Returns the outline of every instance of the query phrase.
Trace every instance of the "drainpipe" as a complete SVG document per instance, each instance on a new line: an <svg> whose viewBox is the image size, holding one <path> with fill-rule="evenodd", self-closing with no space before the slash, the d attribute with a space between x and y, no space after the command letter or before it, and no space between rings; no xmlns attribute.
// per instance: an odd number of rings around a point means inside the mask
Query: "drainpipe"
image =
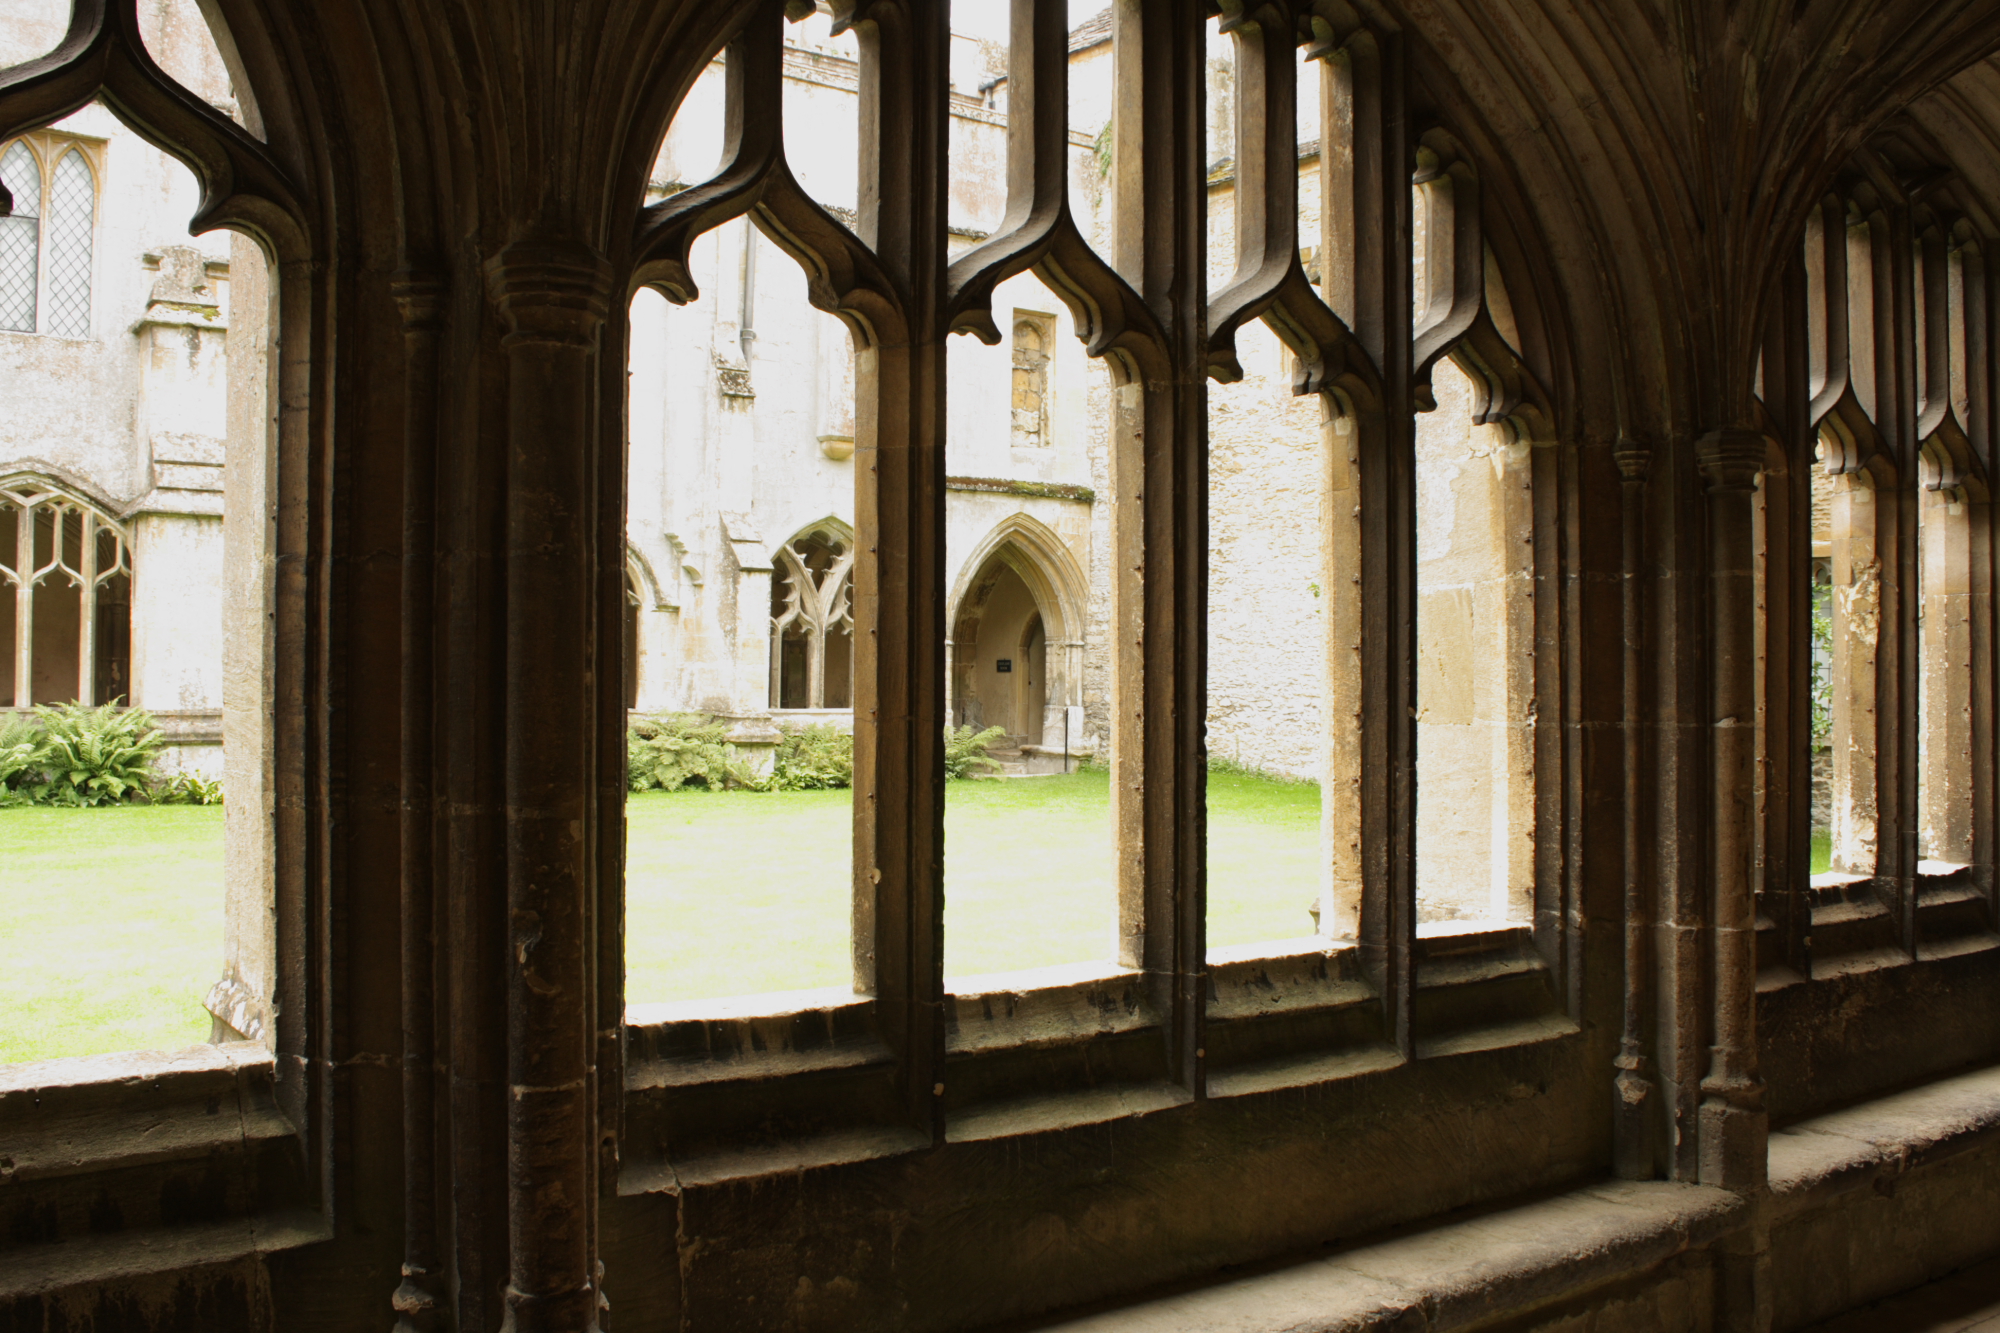
<svg viewBox="0 0 2000 1333"><path fill-rule="evenodd" d="M745 371L750 369L753 346L758 338L754 328L754 314L757 246L758 232L746 217L744 221L745 235L739 298L739 340Z"/></svg>

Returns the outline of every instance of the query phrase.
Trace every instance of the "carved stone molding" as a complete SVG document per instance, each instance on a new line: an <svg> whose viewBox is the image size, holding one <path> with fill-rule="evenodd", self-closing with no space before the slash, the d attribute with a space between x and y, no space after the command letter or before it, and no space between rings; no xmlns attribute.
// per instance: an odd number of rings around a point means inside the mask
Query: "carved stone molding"
<svg viewBox="0 0 2000 1333"><path fill-rule="evenodd" d="M1764 436L1756 431L1738 427L1729 427L1710 432L1696 443L1697 462L1711 491L1745 491L1754 489L1757 475L1764 465L1767 443Z"/></svg>
<svg viewBox="0 0 2000 1333"><path fill-rule="evenodd" d="M1623 481L1629 483L1643 483L1647 478L1650 468L1652 450L1647 446L1629 437L1622 436L1613 447L1612 456Z"/></svg>
<svg viewBox="0 0 2000 1333"><path fill-rule="evenodd" d="M489 293L508 329L507 344L524 341L585 346L593 344L608 313L612 276L610 265L590 248L572 242L524 241L513 243L486 265Z"/></svg>
<svg viewBox="0 0 2000 1333"><path fill-rule="evenodd" d="M391 284L391 293L408 331L436 332L441 328L443 320L445 283L435 274L408 269L397 273Z"/></svg>

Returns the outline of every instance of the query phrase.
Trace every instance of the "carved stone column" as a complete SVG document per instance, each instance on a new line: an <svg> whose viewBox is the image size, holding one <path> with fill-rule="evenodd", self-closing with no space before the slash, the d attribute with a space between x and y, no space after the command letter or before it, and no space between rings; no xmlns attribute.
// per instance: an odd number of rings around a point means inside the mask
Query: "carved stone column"
<svg viewBox="0 0 2000 1333"><path fill-rule="evenodd" d="M516 242L487 265L491 296L507 326L505 740L508 1100L506 1117L509 1276L504 1327L514 1333L573 1333L597 1328L598 1294L593 1249L596 1198L593 1026L595 665L584 646L594 642L594 584L596 349L608 305L610 270L599 256L575 242Z"/></svg>
<svg viewBox="0 0 2000 1333"><path fill-rule="evenodd" d="M401 742L401 988L403 1032L404 1252L400 1284L394 1295L395 1333L430 1333L439 1328L446 1297L437 1208L436 938L433 807L434 593L438 348L443 319L443 283L428 275L403 274L393 288L405 332Z"/></svg>
<svg viewBox="0 0 2000 1333"><path fill-rule="evenodd" d="M1202 81L1201 9L1185 0L1121 0L1113 6L1115 96L1126 111L1114 121L1112 263L1160 320L1165 354L1155 375L1117 387L1111 433L1114 514L1112 808L1119 849L1119 962L1148 972L1152 999L1166 1021L1169 1078L1199 1092L1205 1079L1206 964L1204 875L1206 828L1202 682L1206 652L1207 467L1206 360L1200 316L1206 301L1202 216L1206 195L1197 102L1180 93Z"/></svg>
<svg viewBox="0 0 2000 1333"><path fill-rule="evenodd" d="M1622 1037L1616 1064L1614 1113L1615 1165L1619 1177L1646 1180L1656 1175L1658 1161L1653 1124L1657 1099L1643 1040L1650 998L1652 906L1651 856L1643 810L1645 744L1642 731L1645 609L1644 605L1645 507L1650 451L1632 441L1621 439L1613 454L1621 476L1624 769L1624 988Z"/></svg>
<svg viewBox="0 0 2000 1333"><path fill-rule="evenodd" d="M1699 1171L1701 1183L1746 1191L1761 1189L1766 1177L1767 1123L1757 1057L1755 1023L1756 937L1752 872L1755 834L1756 684L1754 490L1767 445L1760 432L1729 427L1706 435L1697 445L1697 460L1708 486L1711 810L1710 815L1710 927L1713 944L1713 1026L1709 1069L1701 1084Z"/></svg>

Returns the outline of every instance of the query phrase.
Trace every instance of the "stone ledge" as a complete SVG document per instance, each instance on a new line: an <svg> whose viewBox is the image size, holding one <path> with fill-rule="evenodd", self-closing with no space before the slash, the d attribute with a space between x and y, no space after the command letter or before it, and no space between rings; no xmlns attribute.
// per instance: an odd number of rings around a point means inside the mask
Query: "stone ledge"
<svg viewBox="0 0 2000 1333"><path fill-rule="evenodd" d="M324 1218L312 1213L288 1212L193 1226L179 1226L74 1239L9 1252L0 1284L0 1299L53 1296L65 1292L97 1292L112 1284L168 1274L181 1281L197 1271L222 1267L331 1239L334 1231Z"/></svg>
<svg viewBox="0 0 2000 1333"><path fill-rule="evenodd" d="M1353 1333L1384 1329L1437 1330L1473 1327L1507 1311L1524 1311L1650 1270L1682 1252L1703 1247L1735 1226L1748 1210L1742 1199L1719 1189L1661 1182L1615 1182L1339 1253L1297 1265L1066 1322L1038 1326L1059 1333Z"/></svg>
<svg viewBox="0 0 2000 1333"><path fill-rule="evenodd" d="M950 491L995 493L1027 498L1044 498L1091 503L1097 498L1092 487L1074 484L997 478L950 476L945 479L945 490Z"/></svg>
<svg viewBox="0 0 2000 1333"><path fill-rule="evenodd" d="M0 1158L0 1187L10 1188L41 1181L167 1161L204 1160L293 1134L292 1126L277 1109L271 1088L275 1069L271 1055L259 1042L192 1046L178 1051L60 1058L0 1068L0 1139L7 1151Z"/></svg>
<svg viewBox="0 0 2000 1333"><path fill-rule="evenodd" d="M1941 1080L1845 1109L1814 1117L1771 1134L1768 1158L1774 1222L1829 1203L1852 1189L1891 1189L1896 1178L1920 1167L1963 1155L2000 1138L2000 1067Z"/></svg>
<svg viewBox="0 0 2000 1333"><path fill-rule="evenodd" d="M1031 1324L1044 1333L1359 1333L1363 1330L1441 1330L1481 1328L1506 1315L1530 1320L1535 1312L1644 1278L1681 1253L1699 1250L1754 1220L1752 1201L1717 1189L1664 1182L1608 1182L1549 1199L1485 1213L1423 1231L1085 1316ZM1770 1136L1770 1221L1775 1222L1832 1204L1854 1191L1892 1193L1896 1177L1974 1152L2000 1139L2000 1066L1956 1076L1801 1122Z"/></svg>

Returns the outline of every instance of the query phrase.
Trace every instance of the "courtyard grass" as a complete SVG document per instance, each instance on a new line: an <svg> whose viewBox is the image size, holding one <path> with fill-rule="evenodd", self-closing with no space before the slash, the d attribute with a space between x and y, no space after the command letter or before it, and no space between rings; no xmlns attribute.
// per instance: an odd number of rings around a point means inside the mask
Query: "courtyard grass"
<svg viewBox="0 0 2000 1333"><path fill-rule="evenodd" d="M220 972L222 937L222 809L215 807L129 807L0 811L0 1063L141 1049L173 1049L207 1040L210 1021L200 1002ZM635 795L628 800L627 994L635 1004L848 985L852 799L848 791L768 793L689 791ZM1106 961L1112 956L1113 887L1108 775L1097 771L1019 781L951 783L946 812L946 974L957 977L1055 964ZM1217 770L1209 775L1209 944L1219 947L1307 935L1318 881L1318 788L1250 774ZM1812 873L1828 868L1828 836L1813 836Z"/></svg>
<svg viewBox="0 0 2000 1333"><path fill-rule="evenodd" d="M633 795L627 803L627 996L635 1004L847 985L850 981L851 794L845 791L772 793L682 791ZM1114 889L1108 775L1098 770L1022 780L957 782L947 786L945 857L946 978L1113 958ZM1209 780L1210 942L1218 946L1311 934L1309 907L1317 888L1319 800L1316 785L1220 771Z"/></svg>
<svg viewBox="0 0 2000 1333"><path fill-rule="evenodd" d="M0 809L0 1004L0 1063L145 1049L175 1049L207 1041L211 1023L201 1001L220 974L223 939L223 809L197 806L122 806L97 809Z"/></svg>

